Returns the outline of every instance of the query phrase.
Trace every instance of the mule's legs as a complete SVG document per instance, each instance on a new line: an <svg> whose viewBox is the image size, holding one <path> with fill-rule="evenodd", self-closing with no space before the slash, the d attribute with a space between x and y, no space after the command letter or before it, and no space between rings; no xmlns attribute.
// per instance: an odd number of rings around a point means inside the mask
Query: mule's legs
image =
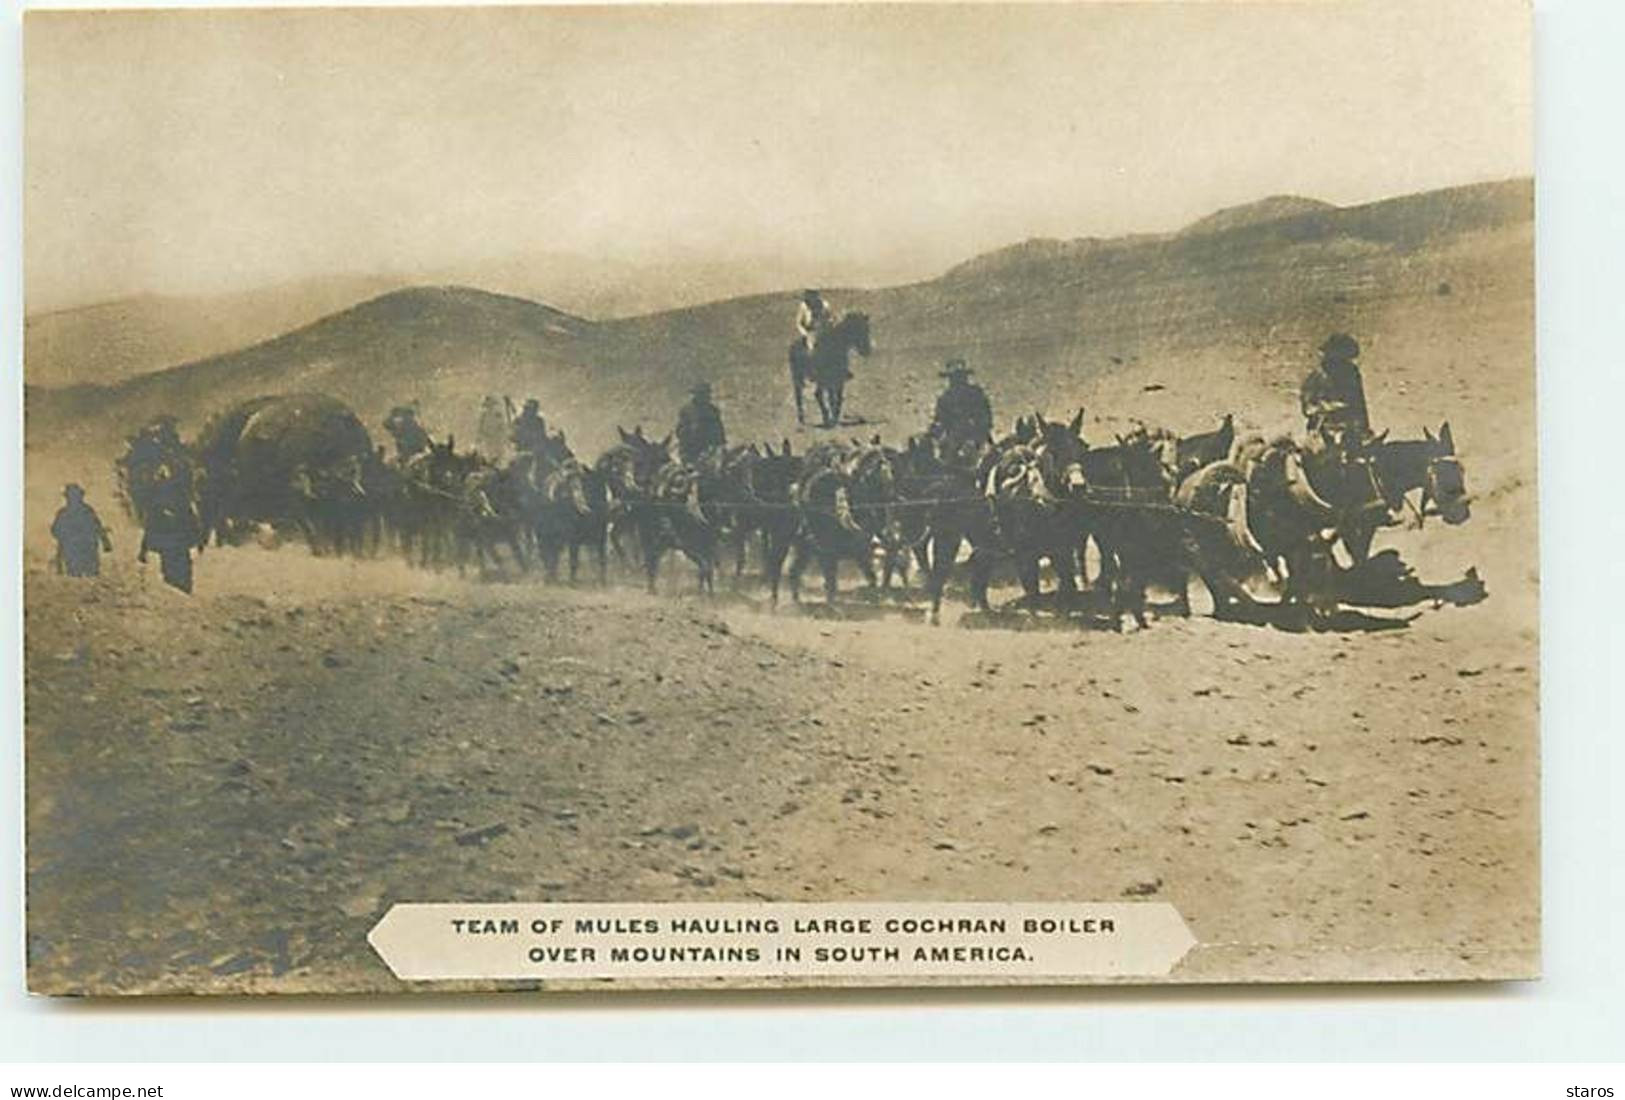
<svg viewBox="0 0 1625 1100"><path fill-rule="evenodd" d="M934 535L931 540L931 550L928 577L928 587L931 603L931 622L940 622L940 612L942 599L948 575L956 559L962 540L957 532L945 531Z"/></svg>
<svg viewBox="0 0 1625 1100"><path fill-rule="evenodd" d="M835 605L838 586L839 556L832 552L823 552L819 556L821 570L823 575L826 604L831 606ZM873 581L873 569L869 570L871 585Z"/></svg>
<svg viewBox="0 0 1625 1100"><path fill-rule="evenodd" d="M1037 554L1024 552L1019 556L1017 565L1018 577L1027 602L1031 604L1035 603L1040 594L1040 558Z"/></svg>
<svg viewBox="0 0 1625 1100"><path fill-rule="evenodd" d="M1077 591L1075 568L1077 555L1070 541L1066 539L1059 539L1051 549L1049 555L1056 578L1056 594L1058 607L1064 610L1074 602Z"/></svg>
<svg viewBox="0 0 1625 1100"><path fill-rule="evenodd" d="M652 595L657 593L657 576L662 550L653 539L645 541L644 547L644 563L647 581L647 592Z"/></svg>
<svg viewBox="0 0 1625 1100"><path fill-rule="evenodd" d="M981 611L990 611L988 592L994 565L993 553L984 548L975 548L970 559L970 601L973 609Z"/></svg>
<svg viewBox="0 0 1625 1100"><path fill-rule="evenodd" d="M785 535L764 533L764 570L770 589L772 606L776 607L779 600L781 581L786 556L789 552L791 540Z"/></svg>
<svg viewBox="0 0 1625 1100"><path fill-rule="evenodd" d="M560 554L560 548L556 539L549 533L544 533L539 530L537 535L538 553L543 562L546 578L549 583L557 583L559 579L558 571Z"/></svg>
<svg viewBox="0 0 1625 1100"><path fill-rule="evenodd" d="M799 602L801 594L801 580L809 558L809 553L805 542L797 540L792 544L788 569L788 580L792 601Z"/></svg>
<svg viewBox="0 0 1625 1100"><path fill-rule="evenodd" d="M1343 542L1353 561L1357 565L1365 562L1369 557L1370 550L1376 531L1375 527L1368 525L1363 525L1351 531L1346 531L1342 533Z"/></svg>

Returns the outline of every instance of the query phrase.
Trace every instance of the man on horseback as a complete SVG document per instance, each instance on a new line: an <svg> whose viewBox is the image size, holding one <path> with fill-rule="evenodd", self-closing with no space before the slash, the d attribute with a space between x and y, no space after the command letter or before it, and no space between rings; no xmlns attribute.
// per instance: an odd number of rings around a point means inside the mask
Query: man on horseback
<svg viewBox="0 0 1625 1100"><path fill-rule="evenodd" d="M1329 449L1345 454L1358 450L1371 436L1369 416L1360 368L1355 361L1360 353L1359 343L1346 333L1334 333L1320 346L1321 362L1304 380L1300 393L1301 407L1311 438Z"/></svg>
<svg viewBox="0 0 1625 1100"><path fill-rule="evenodd" d="M809 288L803 291L796 318L796 330L809 360L816 345L818 336L833 318L833 313L818 290Z"/></svg>
<svg viewBox="0 0 1625 1100"><path fill-rule="evenodd" d="M428 451L432 443L429 434L417 420L416 411L411 405L401 405L393 408L382 425L395 441L397 461L404 462L416 455Z"/></svg>
<svg viewBox="0 0 1625 1100"><path fill-rule="evenodd" d="M692 387L690 400L680 411L675 432L680 460L687 465L695 465L707 451L725 448L726 438L721 412L711 399L711 386L707 383L701 382Z"/></svg>
<svg viewBox="0 0 1625 1100"><path fill-rule="evenodd" d="M989 399L981 386L970 381L971 370L963 359L955 358L947 362L940 376L948 380L948 386L937 398L930 434L937 443L941 454L951 457L961 455L965 450L977 450L989 440L993 426L993 415Z"/></svg>
<svg viewBox="0 0 1625 1100"><path fill-rule="evenodd" d="M516 451L521 454L529 453L541 455L548 451L549 439L546 422L539 412L539 400L533 397L527 398L520 413L512 422L511 437Z"/></svg>

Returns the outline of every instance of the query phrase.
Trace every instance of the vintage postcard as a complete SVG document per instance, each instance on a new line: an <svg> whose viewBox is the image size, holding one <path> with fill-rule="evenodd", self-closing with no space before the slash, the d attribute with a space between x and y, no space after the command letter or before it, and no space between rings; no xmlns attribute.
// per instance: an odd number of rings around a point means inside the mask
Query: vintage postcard
<svg viewBox="0 0 1625 1100"><path fill-rule="evenodd" d="M1523 2L1436 2L36 11L25 19L26 895L29 988L56 995L770 986L1523 979L1539 974L1537 541L1530 14Z"/></svg>

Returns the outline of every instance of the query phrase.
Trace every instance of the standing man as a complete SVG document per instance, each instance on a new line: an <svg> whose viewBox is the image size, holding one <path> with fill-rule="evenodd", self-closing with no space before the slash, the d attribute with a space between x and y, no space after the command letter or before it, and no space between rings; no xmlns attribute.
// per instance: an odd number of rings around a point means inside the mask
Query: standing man
<svg viewBox="0 0 1625 1100"><path fill-rule="evenodd" d="M680 411L675 433L681 461L689 465L696 464L708 450L725 448L726 438L721 412L711 399L711 388L708 383L702 382L692 387L690 400Z"/></svg>
<svg viewBox="0 0 1625 1100"><path fill-rule="evenodd" d="M159 553L161 576L165 583L187 594L193 591L192 549L200 546L200 531L189 493L181 478L166 466L159 468L152 501L146 510L145 525L137 559L145 564L150 550Z"/></svg>
<svg viewBox="0 0 1625 1100"><path fill-rule="evenodd" d="M108 533L94 509L85 502L83 487L70 483L64 489L65 503L53 520L51 532L57 543L57 551L54 561L56 570L72 577L98 576L100 552L111 552L113 548Z"/></svg>
<svg viewBox="0 0 1625 1100"><path fill-rule="evenodd" d="M1361 348L1352 336L1340 332L1332 334L1320 347L1322 361L1304 380L1300 393L1301 407L1310 435L1345 454L1363 444L1371 434L1368 410L1361 372L1356 360Z"/></svg>

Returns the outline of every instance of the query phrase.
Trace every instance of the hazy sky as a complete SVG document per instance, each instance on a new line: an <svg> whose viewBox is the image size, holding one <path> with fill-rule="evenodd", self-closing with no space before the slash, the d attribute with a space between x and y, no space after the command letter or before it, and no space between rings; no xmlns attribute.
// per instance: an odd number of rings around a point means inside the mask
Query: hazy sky
<svg viewBox="0 0 1625 1100"><path fill-rule="evenodd" d="M322 273L430 270L484 256L558 250L641 262L785 253L872 267L894 257L938 267L1029 236L1074 237L1173 228L1220 207L1287 191L1343 203L1532 171L1528 14L1521 3L1404 0L1400 3L981 6L309 10L29 15L25 29L26 274L31 308L128 293L230 290Z"/></svg>

